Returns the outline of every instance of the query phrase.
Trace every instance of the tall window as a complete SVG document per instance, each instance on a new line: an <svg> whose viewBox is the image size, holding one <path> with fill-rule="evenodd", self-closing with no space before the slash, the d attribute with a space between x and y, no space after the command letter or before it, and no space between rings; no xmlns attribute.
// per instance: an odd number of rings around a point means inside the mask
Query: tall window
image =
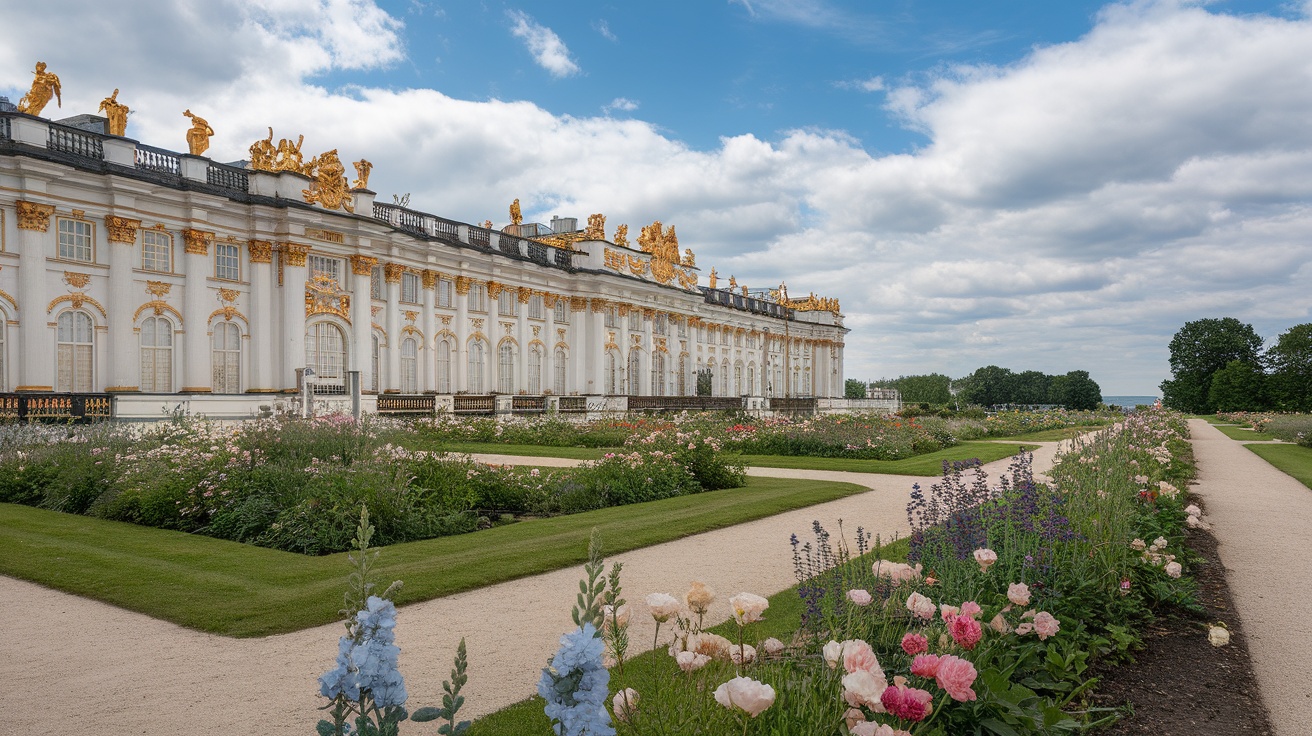
<svg viewBox="0 0 1312 736"><path fill-rule="evenodd" d="M384 271L383 267L379 265L374 265L371 270L371 276L370 280L371 288L371 299L376 299L381 300L386 299L384 287Z"/></svg>
<svg viewBox="0 0 1312 736"><path fill-rule="evenodd" d="M750 362L747 367L746 382L747 380L745 393L755 396L759 393L756 390L756 367L754 362Z"/></svg>
<svg viewBox="0 0 1312 736"><path fill-rule="evenodd" d="M0 391L5 391L7 387L6 376L7 378L5 357L6 355L6 345L5 341L7 316L3 310L0 310ZM0 226L4 226L1 221Z"/></svg>
<svg viewBox="0 0 1312 736"><path fill-rule="evenodd" d="M741 362L737 362L734 367L734 384L736 389L736 393L741 394L745 393L743 390L743 366Z"/></svg>
<svg viewBox="0 0 1312 736"><path fill-rule="evenodd" d="M569 324L569 318L568 303L566 299L562 298L558 298L554 308L554 321L559 324Z"/></svg>
<svg viewBox="0 0 1312 736"><path fill-rule="evenodd" d="M142 324L140 336L140 389L144 392L172 392L172 362L173 328L169 320L162 317L149 317Z"/></svg>
<svg viewBox="0 0 1312 736"><path fill-rule="evenodd" d="M528 317L535 319L543 319L544 315L543 308L543 297L539 294L535 294L530 297L528 304Z"/></svg>
<svg viewBox="0 0 1312 736"><path fill-rule="evenodd" d="M92 318L87 314L78 310L61 313L57 322L57 363L56 390L63 392L91 392L93 383L94 353L94 334Z"/></svg>
<svg viewBox="0 0 1312 736"><path fill-rule="evenodd" d="M319 255L315 255L311 254L308 259L308 264L311 277L323 275L330 278L334 281L340 283L341 279L342 262L340 259Z"/></svg>
<svg viewBox="0 0 1312 736"><path fill-rule="evenodd" d="M212 335L212 391L217 394L234 394L240 392L240 333L237 325L225 321L216 325Z"/></svg>
<svg viewBox="0 0 1312 736"><path fill-rule="evenodd" d="M657 335L667 335L667 316L663 313L657 313L653 318L653 333Z"/></svg>
<svg viewBox="0 0 1312 736"><path fill-rule="evenodd" d="M215 243L215 277L221 280L240 281L240 248L234 244Z"/></svg>
<svg viewBox="0 0 1312 736"><path fill-rule="evenodd" d="M530 349L527 368L528 372L528 385L527 390L530 395L538 395L542 393L542 361L543 353L540 347L535 346Z"/></svg>
<svg viewBox="0 0 1312 736"><path fill-rule="evenodd" d="M686 354L681 354L678 360L678 365L676 382L677 388L677 395L684 396L689 395L688 388L688 372L689 356Z"/></svg>
<svg viewBox="0 0 1312 736"><path fill-rule="evenodd" d="M727 359L721 364L720 377L720 396L730 396L729 379L729 365Z"/></svg>
<svg viewBox="0 0 1312 736"><path fill-rule="evenodd" d="M687 320L677 316L675 319L677 326L678 337L683 338L688 338Z"/></svg>
<svg viewBox="0 0 1312 736"><path fill-rule="evenodd" d="M447 279L440 279L437 283L437 306L447 308L452 307L453 283Z"/></svg>
<svg viewBox="0 0 1312 736"><path fill-rule="evenodd" d="M167 273L171 271L171 261L172 238L169 234L155 230L147 230L142 232L142 266L143 270Z"/></svg>
<svg viewBox="0 0 1312 736"><path fill-rule="evenodd" d="M562 348L556 348L554 355L553 382L553 392L557 395L564 395L566 392L566 380L567 360L566 351Z"/></svg>
<svg viewBox="0 0 1312 736"><path fill-rule="evenodd" d="M381 384L381 357L382 353L381 344L381 339L377 333L372 333L372 340L371 367L372 370L371 383L371 388L374 392L378 392Z"/></svg>
<svg viewBox="0 0 1312 736"><path fill-rule="evenodd" d="M481 284L472 284L467 297L468 308L470 311L481 312L486 311L486 287Z"/></svg>
<svg viewBox="0 0 1312 736"><path fill-rule="evenodd" d="M94 224L89 222L64 218L58 218L58 248L59 258L69 260L88 262L93 261L93 242Z"/></svg>
<svg viewBox="0 0 1312 736"><path fill-rule="evenodd" d="M803 372L803 395L809 396L813 394L812 383L812 373L810 367L806 367Z"/></svg>
<svg viewBox="0 0 1312 736"><path fill-rule="evenodd" d="M629 393L636 396L640 391L640 353L636 350L632 350L629 356L627 376L627 385Z"/></svg>
<svg viewBox="0 0 1312 736"><path fill-rule="evenodd" d="M484 389L484 378L486 358L486 351L485 344L479 340L469 343L468 368L468 392L480 395Z"/></svg>
<svg viewBox="0 0 1312 736"><path fill-rule="evenodd" d="M665 396L665 354L660 352L654 352L652 356L651 375L651 395L656 396Z"/></svg>
<svg viewBox="0 0 1312 736"><path fill-rule="evenodd" d="M337 326L329 322L319 322L307 326L306 341L306 368L314 371L314 381L319 384L342 385L346 368L346 342L342 330Z"/></svg>
<svg viewBox="0 0 1312 736"><path fill-rule="evenodd" d="M642 330L642 315L637 309L631 309L628 315L628 330L631 332L637 332Z"/></svg>
<svg viewBox="0 0 1312 736"><path fill-rule="evenodd" d="M418 392L418 342L412 337L408 337L401 342L400 366L401 378L401 393L413 394Z"/></svg>
<svg viewBox="0 0 1312 736"><path fill-rule="evenodd" d="M615 395L621 393L619 385L621 379L619 369L619 356L616 352L610 351L606 353L606 393L609 395Z"/></svg>
<svg viewBox="0 0 1312 736"><path fill-rule="evenodd" d="M436 348L436 389L439 394L452 394L452 362L452 345L447 339L437 341Z"/></svg>
<svg viewBox="0 0 1312 736"><path fill-rule="evenodd" d="M734 345L737 347L743 347L743 335L741 332L735 331L734 338Z"/></svg>
<svg viewBox="0 0 1312 736"><path fill-rule="evenodd" d="M421 277L417 274L407 272L402 274L401 285L401 292L400 301L415 304L421 303Z"/></svg>
<svg viewBox="0 0 1312 736"><path fill-rule="evenodd" d="M515 346L509 342L504 342L499 346L498 357L497 392L504 394L515 394Z"/></svg>
<svg viewBox="0 0 1312 736"><path fill-rule="evenodd" d="M617 311L617 307L606 307L604 320L606 328L618 328L619 325Z"/></svg>
<svg viewBox="0 0 1312 736"><path fill-rule="evenodd" d="M498 295L498 314L501 316L507 316L511 317L518 316L518 304L516 292L504 288Z"/></svg>

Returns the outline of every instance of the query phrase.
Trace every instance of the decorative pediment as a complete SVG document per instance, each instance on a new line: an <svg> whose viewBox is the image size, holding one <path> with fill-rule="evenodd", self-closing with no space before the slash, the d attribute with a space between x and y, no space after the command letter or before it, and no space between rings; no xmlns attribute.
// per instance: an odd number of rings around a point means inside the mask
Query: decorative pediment
<svg viewBox="0 0 1312 736"><path fill-rule="evenodd" d="M306 283L306 315L329 314L335 315L350 323L350 295L341 289L334 279L324 274L316 274L313 279Z"/></svg>

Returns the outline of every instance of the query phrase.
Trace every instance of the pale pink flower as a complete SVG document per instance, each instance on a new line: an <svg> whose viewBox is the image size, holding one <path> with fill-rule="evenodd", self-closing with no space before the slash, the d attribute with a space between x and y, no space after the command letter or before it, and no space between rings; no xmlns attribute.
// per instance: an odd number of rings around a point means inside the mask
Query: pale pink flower
<svg viewBox="0 0 1312 736"><path fill-rule="evenodd" d="M1019 624L1016 628L1016 634L1019 636L1023 636L1031 633L1034 629L1034 625L1028 622Z"/></svg>
<svg viewBox="0 0 1312 736"><path fill-rule="evenodd" d="M617 721L624 723L628 723L630 719L636 712L639 699L639 695L637 691L632 688L625 688L615 694L612 703L613 710Z"/></svg>
<svg viewBox="0 0 1312 736"><path fill-rule="evenodd" d="M990 549L982 548L974 551L973 555L975 560L979 565L982 573L987 573L990 567L998 561L997 553Z"/></svg>
<svg viewBox="0 0 1312 736"><path fill-rule="evenodd" d="M675 658L678 665L683 672L689 673L699 669L709 662L711 658L709 656L691 651L684 651L678 653Z"/></svg>
<svg viewBox="0 0 1312 736"><path fill-rule="evenodd" d="M744 592L730 598L729 600L735 621L740 625L751 623L761 620L762 614L769 605L768 600L758 595Z"/></svg>
<svg viewBox="0 0 1312 736"><path fill-rule="evenodd" d="M850 728L850 732L851 736L898 736L907 732L895 730L889 724L882 724L872 721L864 721Z"/></svg>
<svg viewBox="0 0 1312 736"><path fill-rule="evenodd" d="M603 630L608 632L617 627L621 629L627 628L630 617L630 610L628 604L622 604L616 609L609 605L602 606L603 622Z"/></svg>
<svg viewBox="0 0 1312 736"><path fill-rule="evenodd" d="M863 589L855 589L847 591L846 598L855 605L862 607L869 605L873 600L872 595L867 591Z"/></svg>
<svg viewBox="0 0 1312 736"><path fill-rule="evenodd" d="M971 686L977 677L977 673L972 663L966 660L947 654L939 659L935 677L938 686L947 692L950 697L960 702L972 701L976 699L976 695Z"/></svg>
<svg viewBox="0 0 1312 736"><path fill-rule="evenodd" d="M847 640L842 643L843 668L848 672L866 671L879 676L884 676L874 651L869 644L862 640Z"/></svg>
<svg viewBox="0 0 1312 736"><path fill-rule="evenodd" d="M855 708L849 708L844 714L844 721L850 731L857 724L866 722L866 718L862 710Z"/></svg>
<svg viewBox="0 0 1312 736"><path fill-rule="evenodd" d="M719 686L714 693L715 700L724 707L741 709L753 719L774 703L776 695L772 687L747 677L737 677Z"/></svg>
<svg viewBox="0 0 1312 736"><path fill-rule="evenodd" d="M679 612L680 602L671 595L666 593L653 593L646 596L646 602L653 618L658 623L665 623Z"/></svg>
<svg viewBox="0 0 1312 736"><path fill-rule="evenodd" d="M998 633L1003 634L1011 633L1012 629L1009 624L1001 613L998 613L989 623L990 628Z"/></svg>
<svg viewBox="0 0 1312 736"><path fill-rule="evenodd" d="M729 652L730 661L739 666L751 663L755 661L757 654L756 649L750 645L742 645L741 654L739 645L730 645Z"/></svg>
<svg viewBox="0 0 1312 736"><path fill-rule="evenodd" d="M1166 564L1164 570L1168 576L1174 579L1180 578L1182 574L1182 567L1179 562L1171 561Z"/></svg>
<svg viewBox="0 0 1312 736"><path fill-rule="evenodd" d="M974 601L967 601L962 603L960 610L961 615L973 618L977 617L982 611L981 607Z"/></svg>
<svg viewBox="0 0 1312 736"><path fill-rule="evenodd" d="M913 632L908 632L904 636L901 642L901 647L907 655L912 656L928 651L928 641L926 637L920 634Z"/></svg>
<svg viewBox="0 0 1312 736"><path fill-rule="evenodd" d="M1144 551L1147 546L1143 539L1136 538L1130 542L1131 548L1136 551Z"/></svg>
<svg viewBox="0 0 1312 736"><path fill-rule="evenodd" d="M1013 583L1009 585L1007 596L1013 605L1024 606L1029 604L1031 596L1028 586L1024 583Z"/></svg>
<svg viewBox="0 0 1312 736"><path fill-rule="evenodd" d="M884 690L888 687L887 681L881 671L878 675L864 670L859 670L843 676L842 681L844 689L843 698L850 707L867 707L878 712L883 712L884 708L880 699Z"/></svg>
<svg viewBox="0 0 1312 736"><path fill-rule="evenodd" d="M915 581L920 578L923 570L922 565L918 564L913 567L905 563L900 563L883 560L873 564L872 569L875 575L887 577L894 583Z"/></svg>
<svg viewBox="0 0 1312 736"><path fill-rule="evenodd" d="M885 689L881 696L881 702L888 713L902 719L917 722L922 720L930 714L933 695L926 690L906 687L906 678L898 676L894 678L894 684Z"/></svg>
<svg viewBox="0 0 1312 736"><path fill-rule="evenodd" d="M1202 514L1201 510L1196 504L1191 504L1185 508L1184 511L1187 515L1196 516L1201 516Z"/></svg>
<svg viewBox="0 0 1312 736"><path fill-rule="evenodd" d="M1046 612L1040 612L1035 616L1033 621L1034 629L1041 641L1056 634L1060 628L1059 621L1052 614Z"/></svg>
<svg viewBox="0 0 1312 736"><path fill-rule="evenodd" d="M727 638L716 634L704 632L696 636L696 651L716 659L728 660L731 643Z"/></svg>
<svg viewBox="0 0 1312 736"><path fill-rule="evenodd" d="M958 614L960 610L958 607L945 604L940 605L940 615L943 621L950 623Z"/></svg>
<svg viewBox="0 0 1312 736"><path fill-rule="evenodd" d="M824 660L830 669L835 669L842 663L843 648L843 644L839 642L831 640L822 647L822 655Z"/></svg>
<svg viewBox="0 0 1312 736"><path fill-rule="evenodd" d="M922 619L929 619L933 617L936 609L933 601L917 592L912 592L907 600L906 606L913 614Z"/></svg>
<svg viewBox="0 0 1312 736"><path fill-rule="evenodd" d="M761 648L767 655L776 656L782 653L786 648L783 642L776 638L770 637L761 642Z"/></svg>
<svg viewBox="0 0 1312 736"><path fill-rule="evenodd" d="M689 590L685 595L685 602L691 611L699 615L704 615L715 598L715 591L707 586L700 582L693 582Z"/></svg>
<svg viewBox="0 0 1312 736"><path fill-rule="evenodd" d="M935 678L940 658L938 655L928 654L919 654L913 659L910 670L914 675L927 678Z"/></svg>
<svg viewBox="0 0 1312 736"><path fill-rule="evenodd" d="M982 628L980 623L969 616L962 615L954 618L949 624L949 631L957 644L967 650L973 649L982 637Z"/></svg>

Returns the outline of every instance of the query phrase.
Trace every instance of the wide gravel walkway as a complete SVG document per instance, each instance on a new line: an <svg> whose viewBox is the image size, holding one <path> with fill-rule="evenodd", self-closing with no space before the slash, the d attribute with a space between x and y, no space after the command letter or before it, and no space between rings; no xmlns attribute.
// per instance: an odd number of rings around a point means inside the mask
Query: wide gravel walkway
<svg viewBox="0 0 1312 736"><path fill-rule="evenodd" d="M0 576L0 620L5 621L7 646L0 660L0 678L12 694L0 708L0 735L24 736L77 734L171 736L206 733L306 736L320 716L316 677L331 667L343 626L336 624L260 639L232 639L197 632L98 602ZM465 636L470 660L466 719L496 710L533 694L542 666L571 624L569 617L582 569L575 567L403 607L396 633L411 706L440 705L442 680L448 677L457 643ZM820 471L752 468L751 475L845 481L871 488L869 492L620 555L625 597L635 605L631 638L637 651L649 647L654 631L643 600L651 591L680 595L697 579L717 590L717 621L728 617L727 597L745 591L768 595L794 584L789 535L810 539L812 520L818 520L836 536L840 518L849 537L859 524L888 540L907 531L905 506L912 483L928 486L935 478ZM1035 471L1050 468L1058 443L1044 443L1035 453ZM541 458L497 456L497 462L545 464ZM992 479L1004 473L1008 459L985 466ZM403 734L433 733L411 725Z"/></svg>
<svg viewBox="0 0 1312 736"><path fill-rule="evenodd" d="M1308 533L1312 526L1312 491L1244 447L1244 443L1230 439L1202 419L1189 420L1198 469L1198 483L1190 489L1203 499L1206 515L1220 544L1219 554L1250 648L1251 658L1263 699L1277 734L1295 736L1312 733L1312 643L1305 618L1309 609L1308 597L1312 589L1312 557L1307 554Z"/></svg>

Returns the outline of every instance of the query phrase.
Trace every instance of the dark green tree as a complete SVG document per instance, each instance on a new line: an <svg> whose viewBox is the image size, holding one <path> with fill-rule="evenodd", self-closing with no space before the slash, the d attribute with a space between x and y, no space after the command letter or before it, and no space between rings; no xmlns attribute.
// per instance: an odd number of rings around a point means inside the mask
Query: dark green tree
<svg viewBox="0 0 1312 736"><path fill-rule="evenodd" d="M1058 403L1070 410L1095 410L1102 400L1101 387L1092 379L1087 371L1077 370L1069 372L1063 376L1052 377L1051 383L1054 393L1049 395L1053 403Z"/></svg>
<svg viewBox="0 0 1312 736"><path fill-rule="evenodd" d="M1012 397L1013 403L1029 405L1049 403L1050 385L1053 377L1038 371L1029 370L1014 375Z"/></svg>
<svg viewBox="0 0 1312 736"><path fill-rule="evenodd" d="M1217 412L1250 411L1258 411L1265 408L1265 375L1257 365L1237 360L1233 360L1213 375L1208 394L1208 402Z"/></svg>
<svg viewBox="0 0 1312 736"><path fill-rule="evenodd" d="M1189 413L1208 414L1216 412L1209 396L1213 376L1230 362L1236 360L1258 366L1262 340L1251 326L1233 318L1216 319L1204 319L1186 323L1174 336L1169 344L1170 364L1173 376L1160 385L1165 406Z"/></svg>
<svg viewBox="0 0 1312 736"><path fill-rule="evenodd" d="M867 391L865 382L857 379L845 379L845 397L851 399L862 399L866 398Z"/></svg>
<svg viewBox="0 0 1312 736"><path fill-rule="evenodd" d="M990 365L978 369L966 379L966 387L963 393L965 401L987 407L1002 404L1013 403L1013 381L1014 375L1010 369Z"/></svg>
<svg viewBox="0 0 1312 736"><path fill-rule="evenodd" d="M1276 343L1266 352L1265 359L1269 374L1267 383L1268 397L1275 408L1285 411L1312 412L1312 322L1294 326L1279 336Z"/></svg>
<svg viewBox="0 0 1312 736"><path fill-rule="evenodd" d="M951 402L951 394L950 390L951 380L948 376L936 373L931 374L903 376L893 379L882 379L873 383L877 387L898 389L904 403L925 403L937 405L945 405Z"/></svg>

